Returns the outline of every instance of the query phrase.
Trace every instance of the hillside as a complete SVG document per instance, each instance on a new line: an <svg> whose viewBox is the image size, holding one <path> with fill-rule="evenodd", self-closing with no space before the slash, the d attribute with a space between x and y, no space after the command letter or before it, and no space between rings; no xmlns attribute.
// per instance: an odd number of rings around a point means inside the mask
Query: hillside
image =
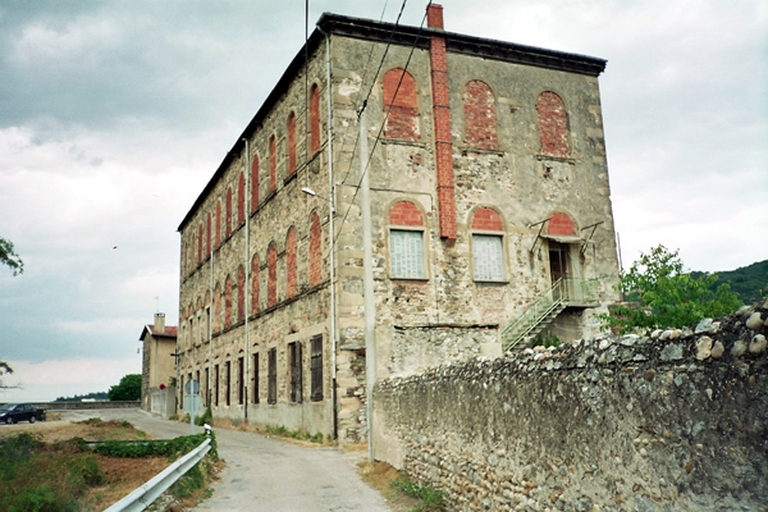
<svg viewBox="0 0 768 512"><path fill-rule="evenodd" d="M718 278L712 286L713 290L723 283L728 283L732 291L738 294L740 299L746 304L752 303L761 299L764 291L768 285L768 259L729 271L716 272ZM692 277L699 277L705 273L700 272L692 272Z"/></svg>

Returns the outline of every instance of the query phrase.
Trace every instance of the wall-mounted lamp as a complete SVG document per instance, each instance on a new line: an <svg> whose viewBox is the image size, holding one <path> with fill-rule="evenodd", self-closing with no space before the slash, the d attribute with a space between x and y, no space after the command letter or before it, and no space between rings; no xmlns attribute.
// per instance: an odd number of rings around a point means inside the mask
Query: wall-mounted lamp
<svg viewBox="0 0 768 512"><path fill-rule="evenodd" d="M330 198L325 197L318 194L312 189L308 187L303 187L301 190L302 193L315 197L319 197L317 198L323 199L329 202L331 208L331 212L335 214L335 208Z"/></svg>

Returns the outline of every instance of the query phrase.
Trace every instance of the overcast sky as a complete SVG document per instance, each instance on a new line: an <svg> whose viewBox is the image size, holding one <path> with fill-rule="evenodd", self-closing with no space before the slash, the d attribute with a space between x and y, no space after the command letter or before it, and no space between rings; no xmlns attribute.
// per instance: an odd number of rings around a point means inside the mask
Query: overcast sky
<svg viewBox="0 0 768 512"><path fill-rule="evenodd" d="M167 313L167 325L178 323L179 245L177 225L304 41L304 1L261 0L0 1L0 237L11 239L25 262L25 274L15 277L0 267L0 360L9 361L16 371L4 384L22 383L23 389L0 392L0 401L41 400L105 390L125 373L141 373L139 334L158 309ZM446 30L604 58L609 62L600 79L614 214L625 268L642 252L659 243L679 251L688 268L707 271L729 270L768 258L768 4L760 0L524 0L443 0ZM325 11L394 22L401 0L311 1L310 25ZM427 1L408 0L402 23L419 26Z"/></svg>

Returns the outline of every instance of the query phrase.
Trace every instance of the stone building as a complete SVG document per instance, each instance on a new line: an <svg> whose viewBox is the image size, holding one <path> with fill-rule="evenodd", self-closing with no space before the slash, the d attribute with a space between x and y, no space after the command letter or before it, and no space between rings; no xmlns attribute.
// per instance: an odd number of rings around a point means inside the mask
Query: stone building
<svg viewBox="0 0 768 512"><path fill-rule="evenodd" d="M145 325L139 338L142 343L142 373L141 406L146 411L167 416L173 414L175 407L174 394L172 390L176 377L175 352L177 341L177 326L165 326L165 313L156 313L154 317L154 324Z"/></svg>
<svg viewBox="0 0 768 512"><path fill-rule="evenodd" d="M593 316L614 301L618 270L597 76L604 70L605 60L445 32L440 5L430 4L426 27L410 27L326 14L221 163L181 223L181 279L178 351L180 383L196 378L215 417L324 433L348 442L367 438L367 393L377 379L420 372L430 366L480 355L497 356L535 336L579 338L599 328Z"/></svg>

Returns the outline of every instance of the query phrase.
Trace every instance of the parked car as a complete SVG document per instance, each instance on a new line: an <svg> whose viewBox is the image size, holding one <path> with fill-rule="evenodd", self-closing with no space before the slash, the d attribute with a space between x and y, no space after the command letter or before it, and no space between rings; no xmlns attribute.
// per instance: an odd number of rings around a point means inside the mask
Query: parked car
<svg viewBox="0 0 768 512"><path fill-rule="evenodd" d="M45 409L37 409L30 404L23 403L19 404L15 404L11 403L0 406L0 422L8 424L13 424L22 421L28 421L33 424L36 420L45 420Z"/></svg>

